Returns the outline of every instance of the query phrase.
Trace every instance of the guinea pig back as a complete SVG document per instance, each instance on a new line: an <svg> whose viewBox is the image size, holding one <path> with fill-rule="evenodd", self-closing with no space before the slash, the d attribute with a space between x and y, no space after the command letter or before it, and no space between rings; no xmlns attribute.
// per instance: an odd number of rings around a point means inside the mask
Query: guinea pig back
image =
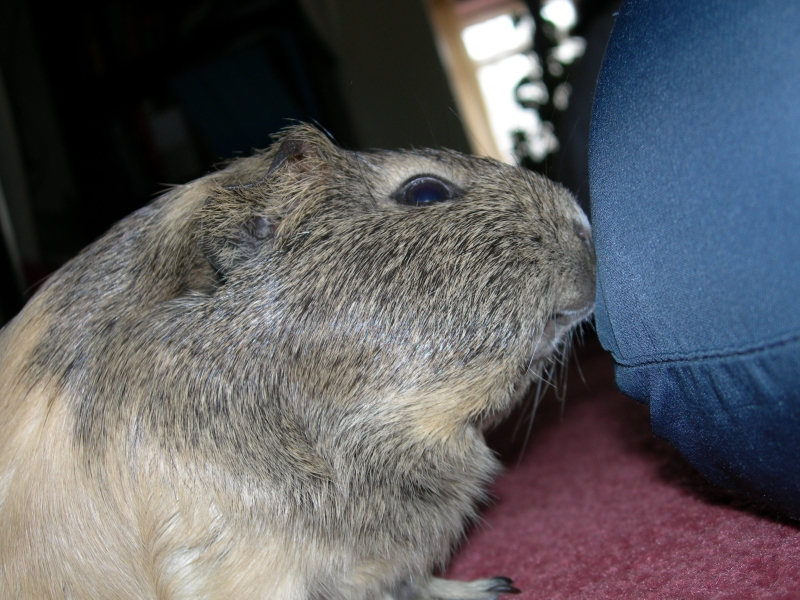
<svg viewBox="0 0 800 600"><path fill-rule="evenodd" d="M169 192L125 219L55 274L0 336L0 598L278 598L282 599L493 598L514 590L504 577L467 583L432 578L430 573L444 565L499 466L483 439L483 430L510 411L594 306L594 260L589 223L566 190L534 174L487 159L441 150L352 152L339 149L315 129L300 124L284 131L269 149Z"/></svg>

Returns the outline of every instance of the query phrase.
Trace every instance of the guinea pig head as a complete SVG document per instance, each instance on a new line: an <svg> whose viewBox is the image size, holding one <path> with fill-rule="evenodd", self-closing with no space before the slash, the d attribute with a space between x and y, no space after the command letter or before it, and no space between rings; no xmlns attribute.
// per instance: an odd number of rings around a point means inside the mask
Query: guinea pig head
<svg viewBox="0 0 800 600"><path fill-rule="evenodd" d="M398 420L404 415L437 432L483 422L507 411L561 348L574 326L590 316L594 301L594 258L589 223L567 191L543 177L487 159L440 150L352 152L339 149L313 127L291 127L253 170L228 172L202 210L200 243L205 255L221 276L217 293L260 325L247 329L254 338L247 343L264 357L264 368L273 374L263 383L277 396L308 407L334 407L342 411L369 411L374 419Z"/></svg>

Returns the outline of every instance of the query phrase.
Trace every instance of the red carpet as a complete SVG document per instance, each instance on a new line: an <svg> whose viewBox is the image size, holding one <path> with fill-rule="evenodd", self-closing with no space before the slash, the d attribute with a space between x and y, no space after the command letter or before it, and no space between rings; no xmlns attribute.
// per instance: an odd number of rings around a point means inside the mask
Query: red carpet
<svg viewBox="0 0 800 600"><path fill-rule="evenodd" d="M647 408L621 395L614 386L611 358L593 343L583 349L578 358L587 383L571 375L563 418L560 405L550 395L542 403L523 459L517 462L524 431L513 444L511 424L493 434L492 442L508 462L508 471L494 485L495 502L483 512L483 522L474 528L445 575L450 578L471 579L499 575L511 577L522 592L517 599L701 599L720 598L753 599L800 598L800 527L764 507L706 483L669 445L654 437L649 428Z"/></svg>

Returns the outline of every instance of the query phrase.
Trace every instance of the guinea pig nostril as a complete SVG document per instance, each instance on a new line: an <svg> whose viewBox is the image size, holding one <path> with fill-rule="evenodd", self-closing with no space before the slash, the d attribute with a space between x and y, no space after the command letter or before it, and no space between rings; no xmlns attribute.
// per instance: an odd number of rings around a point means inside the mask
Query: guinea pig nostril
<svg viewBox="0 0 800 600"><path fill-rule="evenodd" d="M588 226L581 222L576 220L577 221L573 221L573 231L577 234L579 238L588 243L592 243L592 235L590 226Z"/></svg>

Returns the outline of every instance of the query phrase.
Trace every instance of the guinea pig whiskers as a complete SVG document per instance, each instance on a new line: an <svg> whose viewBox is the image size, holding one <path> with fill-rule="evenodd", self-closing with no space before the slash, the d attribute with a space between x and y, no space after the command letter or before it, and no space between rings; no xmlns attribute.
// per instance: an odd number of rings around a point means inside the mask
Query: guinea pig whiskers
<svg viewBox="0 0 800 600"><path fill-rule="evenodd" d="M537 341L531 353L531 356L525 369L524 374L529 374L532 381L537 380L537 386L541 386L542 372L542 366L543 362L541 359L536 363L537 365L536 369L533 368L541 342L541 338L537 340ZM520 427L525 418L520 418L517 421L511 438L515 440L519 432ZM528 391L523 402L523 406L527 406L527 399L530 395L530 391ZM533 404L538 406L538 400L535 400ZM534 415L530 415L532 420ZM535 413L535 407L532 412ZM526 439L529 433L526 435Z"/></svg>
<svg viewBox="0 0 800 600"><path fill-rule="evenodd" d="M566 402L567 383L567 379L569 368L569 358L571 353L572 343L572 339L570 335L564 342L564 346L559 353L558 360L558 365L556 366L557 376L555 395L560 404L560 419L563 419Z"/></svg>
<svg viewBox="0 0 800 600"><path fill-rule="evenodd" d="M532 407L528 421L525 437L522 444L517 461L518 466L521 462L523 457L531 434L535 417L542 399L547 389L547 385L549 385L549 381L540 373L537 382L533 398ZM546 376L547 370L545 367L544 373Z"/></svg>
<svg viewBox="0 0 800 600"><path fill-rule="evenodd" d="M536 385L533 389L532 400L529 404L531 408L529 416L520 418L515 427L512 438L516 439L521 424L527 420L526 433L518 456L517 465L521 463L531 435L536 414L543 398L549 388L553 388L556 399L560 405L560 418L563 418L566 401L567 384L570 358L574 356L576 360L572 336L568 336L554 352L550 357L538 363L538 367L534 371L532 359L529 363L526 371L536 378ZM534 354L538 348L538 343Z"/></svg>
<svg viewBox="0 0 800 600"><path fill-rule="evenodd" d="M588 384L581 369L576 350L575 344L571 344L570 349L573 361L575 364L580 378L584 385L588 388ZM575 335L578 336L578 343L582 345L584 340L583 323L578 328Z"/></svg>
<svg viewBox="0 0 800 600"><path fill-rule="evenodd" d="M531 357L525 371L534 375L538 375L540 373L534 373L531 369L535 359L541 342L541 337L536 343L532 353L531 352Z"/></svg>
<svg viewBox="0 0 800 600"><path fill-rule="evenodd" d="M565 403L566 395L566 377L568 370L568 361L554 366L555 378L555 396L559 403L563 405Z"/></svg>

